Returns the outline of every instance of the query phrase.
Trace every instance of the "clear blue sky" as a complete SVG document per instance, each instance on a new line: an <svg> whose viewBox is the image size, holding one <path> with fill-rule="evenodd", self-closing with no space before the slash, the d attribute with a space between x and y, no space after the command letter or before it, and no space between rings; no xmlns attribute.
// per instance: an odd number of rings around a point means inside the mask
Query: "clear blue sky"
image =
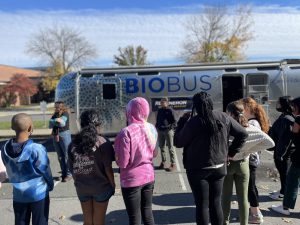
<svg viewBox="0 0 300 225"><path fill-rule="evenodd" d="M92 9L105 10L126 9L124 10L133 9L156 10L164 10L172 8L181 7L196 4L216 4L224 2L219 0L0 0L0 11L32 10L73 10ZM250 1L244 0L226 0L226 4L230 5L242 3L251 3L255 5L267 5L274 4L284 6L291 6L293 7L300 6L300 0L254 0Z"/></svg>

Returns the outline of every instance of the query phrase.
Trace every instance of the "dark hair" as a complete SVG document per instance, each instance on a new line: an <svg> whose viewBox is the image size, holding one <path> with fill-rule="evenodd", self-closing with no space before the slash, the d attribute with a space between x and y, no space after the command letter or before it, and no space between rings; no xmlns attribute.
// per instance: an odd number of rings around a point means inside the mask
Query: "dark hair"
<svg viewBox="0 0 300 225"><path fill-rule="evenodd" d="M280 104L280 111L287 114L291 115L292 113L292 102L293 98L290 96L281 96L283 97L279 97L278 101Z"/></svg>
<svg viewBox="0 0 300 225"><path fill-rule="evenodd" d="M81 154L88 153L92 152L96 142L97 142L99 134L97 130L97 127L101 125L100 117L96 110L91 109L93 110L87 110L81 113L80 120L81 130L75 137L73 142L76 147L76 152L80 153Z"/></svg>
<svg viewBox="0 0 300 225"><path fill-rule="evenodd" d="M242 102L238 101L233 101L227 105L226 111L231 114L232 117L244 127L248 127L248 121L246 117L244 115L244 107Z"/></svg>
<svg viewBox="0 0 300 225"><path fill-rule="evenodd" d="M293 98L292 103L293 107L295 107L296 105L299 114L300 110L300 97L298 97L294 99Z"/></svg>
<svg viewBox="0 0 300 225"><path fill-rule="evenodd" d="M193 117L195 109L200 118L204 126L207 127L207 130L210 135L212 135L217 132L218 132L219 129L216 121L213 115L213 103L210 97L210 95L205 92L198 92L200 93L196 93L193 97L193 101L192 115Z"/></svg>

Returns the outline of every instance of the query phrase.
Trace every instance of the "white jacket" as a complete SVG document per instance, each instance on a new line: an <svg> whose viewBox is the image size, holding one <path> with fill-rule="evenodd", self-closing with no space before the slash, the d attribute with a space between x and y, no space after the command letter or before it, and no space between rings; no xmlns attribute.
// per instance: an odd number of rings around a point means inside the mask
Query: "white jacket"
<svg viewBox="0 0 300 225"><path fill-rule="evenodd" d="M241 149L239 153L236 154L233 158L233 160L240 160L244 159L249 156L249 154L256 152L257 152L271 148L275 146L275 144L273 140L265 133L258 128L250 124L249 127L245 128L249 135L244 145Z"/></svg>

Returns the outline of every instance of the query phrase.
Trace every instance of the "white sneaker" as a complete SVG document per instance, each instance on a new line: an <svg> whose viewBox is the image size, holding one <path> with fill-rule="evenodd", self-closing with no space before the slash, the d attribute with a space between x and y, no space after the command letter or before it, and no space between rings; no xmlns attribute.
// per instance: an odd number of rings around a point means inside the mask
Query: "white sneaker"
<svg viewBox="0 0 300 225"><path fill-rule="evenodd" d="M272 205L272 207L271 207L273 211L283 214L288 216L289 214L290 216L290 211L288 209L284 209L282 205L276 206L277 205Z"/></svg>
<svg viewBox="0 0 300 225"><path fill-rule="evenodd" d="M280 194L280 193L279 189L278 191L274 190L274 191L268 193L271 194Z"/></svg>
<svg viewBox="0 0 300 225"><path fill-rule="evenodd" d="M270 198L274 200L277 200L282 201L284 197L284 195L279 193L280 192L276 193L278 192L274 193L273 193L269 195Z"/></svg>

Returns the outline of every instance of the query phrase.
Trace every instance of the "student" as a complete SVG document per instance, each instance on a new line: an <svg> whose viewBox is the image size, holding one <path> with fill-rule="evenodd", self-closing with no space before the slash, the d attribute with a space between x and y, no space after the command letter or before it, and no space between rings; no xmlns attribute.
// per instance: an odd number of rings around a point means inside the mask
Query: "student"
<svg viewBox="0 0 300 225"><path fill-rule="evenodd" d="M11 123L11 128L15 131L16 136L6 142L1 152L3 162L6 167L8 178L13 187L13 206L15 217L15 225L29 225L31 214L32 216L32 225L48 225L49 207L49 192L53 189L54 185L51 173L49 161L45 147L43 145L35 143L29 138L33 131L33 123L31 117L24 113L20 113L13 116Z"/></svg>
<svg viewBox="0 0 300 225"><path fill-rule="evenodd" d="M291 104L292 100L292 96L283 96L278 99L276 107L277 111L281 112L281 114L278 119L277 119L269 130L269 134L275 143L274 154L274 162L280 176L281 187L279 191L271 193L269 197L275 200L283 200L286 184L286 176L291 163L290 160L291 155L294 150L294 147L292 143L292 129L294 122L294 117L292 113L292 106Z"/></svg>
<svg viewBox="0 0 300 225"><path fill-rule="evenodd" d="M122 193L126 208L127 213L129 217L129 225L141 225L141 219L145 225L155 225L152 210L152 200L154 185L154 178L153 157L156 157L157 151L156 152L157 133L155 127L146 121L149 115L149 105L146 99L139 97L130 100L126 107L126 114L128 126L122 129L115 139L115 152L116 162L120 168L120 176Z"/></svg>
<svg viewBox="0 0 300 225"><path fill-rule="evenodd" d="M250 154L249 163L250 174L248 190L248 199L250 204L250 208L249 223L254 224L258 224L263 223L263 216L259 208L259 194L256 185L256 171L258 166L260 162L259 157L259 152ZM267 115L263 107L252 98L248 97L246 98L240 99L244 106L245 112L244 114L250 124L262 130L263 132L268 133L270 125Z"/></svg>
<svg viewBox="0 0 300 225"><path fill-rule="evenodd" d="M282 205L277 206L273 205L272 209L277 212L286 215L290 215L290 213L289 209L294 209L296 202L298 194L298 190L300 183L300 96L292 101L293 109L293 113L295 117L295 121L292 130L292 139L295 146L295 151L292 153L291 158L291 165L288 171L286 183L286 187L285 191Z"/></svg>
<svg viewBox="0 0 300 225"><path fill-rule="evenodd" d="M112 164L114 157L114 152L112 144L100 134L100 128L101 122L98 113L94 110L87 110L82 113L80 119L81 129L80 133L76 135L72 143L69 148L69 163L77 193L82 208L84 220L84 224L99 225L105 225L105 217L109 200L115 191L115 185Z"/></svg>
<svg viewBox="0 0 300 225"><path fill-rule="evenodd" d="M244 128L236 121L231 117L225 113L213 110L213 103L210 95L204 92L199 92L193 96L193 107L191 117L184 115L178 122L174 137L174 143L176 147L183 148L183 162L192 191L196 206L196 221L198 225L208 225L210 217L211 225L223 225L223 214L221 202L221 198L224 178L226 173L227 156L233 157L240 149L244 143L248 135ZM232 143L228 148L229 136L234 137ZM193 114L196 110L196 115Z"/></svg>
<svg viewBox="0 0 300 225"><path fill-rule="evenodd" d="M166 169L166 171L171 172L175 171L176 169L175 158L175 152L173 144L173 137L174 133L173 130L176 126L176 122L173 111L169 106L169 103L167 98L162 98L160 103L161 105L157 113L156 126L158 133L158 141L161 152L162 161L159 167L159 169ZM167 145L169 151L170 159L170 166L166 168L166 162L167 158L166 156L165 145Z"/></svg>
<svg viewBox="0 0 300 225"><path fill-rule="evenodd" d="M61 169L62 174L61 179L62 182L66 182L72 179L68 164L68 147L71 142L71 134L69 128L69 116L68 111L63 102L59 101L55 102L55 111L51 118L49 122L49 128L52 128L53 144L56 151Z"/></svg>
<svg viewBox="0 0 300 225"><path fill-rule="evenodd" d="M247 225L249 213L248 196L249 170L249 153L267 149L268 148L274 147L274 142L267 134L263 132L258 128L248 123L248 122L244 115L244 109L243 105L240 101L236 101L228 104L226 111L232 117L240 124L245 128L249 135L245 143L241 149L240 153L236 154L233 158L229 158L227 169L227 174L224 181L223 187L222 202L224 217L224 225L229 224L230 211L231 207L231 199L232 195L233 183L235 183L237 199L238 199L239 213L239 219L241 225Z"/></svg>

